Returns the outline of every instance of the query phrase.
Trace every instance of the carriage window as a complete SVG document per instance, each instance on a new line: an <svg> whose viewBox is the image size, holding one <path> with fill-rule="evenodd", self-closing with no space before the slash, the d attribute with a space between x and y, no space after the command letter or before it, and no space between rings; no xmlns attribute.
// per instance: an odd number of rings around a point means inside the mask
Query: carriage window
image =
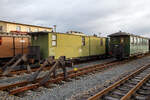
<svg viewBox="0 0 150 100"><path fill-rule="evenodd" d="M144 38L144 45L146 45L146 40Z"/></svg>
<svg viewBox="0 0 150 100"><path fill-rule="evenodd" d="M148 40L146 40L146 45L148 45Z"/></svg>
<svg viewBox="0 0 150 100"><path fill-rule="evenodd" d="M56 35L53 34L52 36L52 40L56 40Z"/></svg>
<svg viewBox="0 0 150 100"><path fill-rule="evenodd" d="M141 44L141 38L139 38L139 44Z"/></svg>
<svg viewBox="0 0 150 100"><path fill-rule="evenodd" d="M134 37L134 44L136 44L137 40L136 42L136 37Z"/></svg>
<svg viewBox="0 0 150 100"><path fill-rule="evenodd" d="M137 36L137 44L141 43L140 42L139 38Z"/></svg>
<svg viewBox="0 0 150 100"><path fill-rule="evenodd" d="M33 37L35 41L36 40L39 38L36 36Z"/></svg>
<svg viewBox="0 0 150 100"><path fill-rule="evenodd" d="M52 37L52 46L56 46L57 42L57 38L55 34L53 34Z"/></svg>
<svg viewBox="0 0 150 100"><path fill-rule="evenodd" d="M100 41L100 45L103 46L103 38L101 38Z"/></svg>
<svg viewBox="0 0 150 100"><path fill-rule="evenodd" d="M139 42L139 38L137 36L136 38L136 44L140 43Z"/></svg>
<svg viewBox="0 0 150 100"><path fill-rule="evenodd" d="M3 26L0 26L0 31L3 31Z"/></svg>
<svg viewBox="0 0 150 100"><path fill-rule="evenodd" d="M82 37L82 45L85 46L85 37Z"/></svg>
<svg viewBox="0 0 150 100"><path fill-rule="evenodd" d="M142 45L144 45L144 39L142 37Z"/></svg>
<svg viewBox="0 0 150 100"><path fill-rule="evenodd" d="M0 45L2 45L2 37L0 37Z"/></svg>
<svg viewBox="0 0 150 100"><path fill-rule="evenodd" d="M131 44L135 43L134 42L134 37L131 37L130 40L131 40Z"/></svg>
<svg viewBox="0 0 150 100"><path fill-rule="evenodd" d="M141 37L141 44L143 44L143 39Z"/></svg>
<svg viewBox="0 0 150 100"><path fill-rule="evenodd" d="M52 46L56 46L56 41L52 41Z"/></svg>
<svg viewBox="0 0 150 100"><path fill-rule="evenodd" d="M120 43L123 43L124 42L124 38L121 38Z"/></svg>

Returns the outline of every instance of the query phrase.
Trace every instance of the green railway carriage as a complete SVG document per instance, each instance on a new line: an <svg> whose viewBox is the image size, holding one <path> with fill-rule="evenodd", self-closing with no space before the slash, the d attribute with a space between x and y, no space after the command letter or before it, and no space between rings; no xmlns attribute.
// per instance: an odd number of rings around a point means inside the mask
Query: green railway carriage
<svg viewBox="0 0 150 100"><path fill-rule="evenodd" d="M57 59L61 56L66 56L66 58L74 59L77 58L83 58L91 56L100 56L105 55L106 51L106 46L105 44L106 38L102 37L86 36L63 33L47 32L34 32L29 34L33 35L32 36L32 46L39 46L42 58L47 58L49 56L53 56Z"/></svg>
<svg viewBox="0 0 150 100"><path fill-rule="evenodd" d="M109 35L110 39L110 50L113 56L119 59L126 58L133 56L135 56L141 54L148 53L149 51L149 40L150 39L139 36L123 32L119 32Z"/></svg>

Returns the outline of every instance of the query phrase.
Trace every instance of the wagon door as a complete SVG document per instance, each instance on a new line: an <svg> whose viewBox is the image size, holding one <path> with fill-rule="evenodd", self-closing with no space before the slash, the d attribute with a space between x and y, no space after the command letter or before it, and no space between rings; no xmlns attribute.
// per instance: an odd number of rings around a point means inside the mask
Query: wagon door
<svg viewBox="0 0 150 100"><path fill-rule="evenodd" d="M13 38L9 37L1 37L0 35L0 58L8 58L13 56L13 43L12 45Z"/></svg>
<svg viewBox="0 0 150 100"><path fill-rule="evenodd" d="M24 46L23 42L24 42L22 38L20 37L16 37L14 38L15 40L15 55L22 54L23 54L23 44Z"/></svg>

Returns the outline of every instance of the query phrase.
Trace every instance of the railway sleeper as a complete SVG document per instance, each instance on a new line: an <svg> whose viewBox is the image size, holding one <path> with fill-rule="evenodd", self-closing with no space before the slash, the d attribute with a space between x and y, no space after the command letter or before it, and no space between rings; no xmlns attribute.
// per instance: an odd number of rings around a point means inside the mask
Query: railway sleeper
<svg viewBox="0 0 150 100"><path fill-rule="evenodd" d="M149 95L145 96L145 95L136 94L132 97L133 99L134 100L150 100L150 96Z"/></svg>
<svg viewBox="0 0 150 100"><path fill-rule="evenodd" d="M115 95L107 96L107 95L101 100L120 100L121 97Z"/></svg>
<svg viewBox="0 0 150 100"><path fill-rule="evenodd" d="M139 94L144 95L150 95L150 90L146 90L140 89L136 92Z"/></svg>
<svg viewBox="0 0 150 100"><path fill-rule="evenodd" d="M143 86L142 85L141 89L146 90L150 90L150 86L145 86L147 85Z"/></svg>
<svg viewBox="0 0 150 100"><path fill-rule="evenodd" d="M123 85L128 88L133 88L135 85L127 83Z"/></svg>
<svg viewBox="0 0 150 100"><path fill-rule="evenodd" d="M150 87L150 82L148 82L144 84L147 86Z"/></svg>
<svg viewBox="0 0 150 100"><path fill-rule="evenodd" d="M131 84L135 85L139 83L136 81L137 82L129 80L128 83Z"/></svg>
<svg viewBox="0 0 150 100"><path fill-rule="evenodd" d="M131 81L138 82L142 81L141 80L133 78L132 80L131 78Z"/></svg>
<svg viewBox="0 0 150 100"><path fill-rule="evenodd" d="M131 88L123 87L118 87L117 89L121 91L129 91L130 89Z"/></svg>
<svg viewBox="0 0 150 100"><path fill-rule="evenodd" d="M117 90L116 90L111 93L114 95L124 96L127 92L118 90Z"/></svg>

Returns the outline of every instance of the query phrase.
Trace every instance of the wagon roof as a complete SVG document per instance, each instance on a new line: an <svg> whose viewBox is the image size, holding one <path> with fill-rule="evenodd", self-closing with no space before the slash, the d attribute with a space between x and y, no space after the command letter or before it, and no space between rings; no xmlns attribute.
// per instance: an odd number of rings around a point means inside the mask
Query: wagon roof
<svg viewBox="0 0 150 100"><path fill-rule="evenodd" d="M78 35L67 33L63 33L55 32L51 32L45 31L47 32L42 31L40 32L30 32L27 34L32 35L41 35L52 34L53 33L58 34L71 35L77 36L81 36L83 35ZM92 36L88 35L90 36L86 35L83 37L94 37L96 36ZM105 37L96 37L99 38L107 38Z"/></svg>
<svg viewBox="0 0 150 100"><path fill-rule="evenodd" d="M32 35L42 35L50 33L48 32L40 31L42 32L30 32L27 34Z"/></svg>
<svg viewBox="0 0 150 100"><path fill-rule="evenodd" d="M118 32L108 35L109 37L118 36L127 36L134 35L129 33L124 32L120 32L122 31Z"/></svg>
<svg viewBox="0 0 150 100"><path fill-rule="evenodd" d="M144 38L148 39L150 38L140 36L138 35L133 34L125 32L122 32L121 31L108 35L109 37L122 36L135 36Z"/></svg>

